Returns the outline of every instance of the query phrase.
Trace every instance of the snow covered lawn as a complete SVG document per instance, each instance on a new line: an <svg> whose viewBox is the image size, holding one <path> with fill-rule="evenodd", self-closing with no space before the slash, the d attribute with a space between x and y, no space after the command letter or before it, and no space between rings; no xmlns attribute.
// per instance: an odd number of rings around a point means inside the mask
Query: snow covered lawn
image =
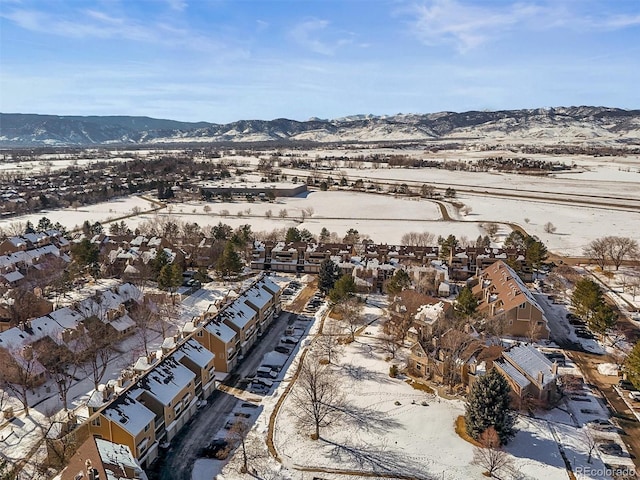
<svg viewBox="0 0 640 480"><path fill-rule="evenodd" d="M267 458L266 447L262 446L264 456L253 464L261 478L301 479L315 476L331 480L364 478L365 474L377 474L388 478L399 475L408 475L417 478L432 478L457 479L482 478L482 468L473 464L473 446L455 434L454 423L457 417L464 414L464 402L460 400L447 400L413 388L402 378L393 379L388 376L390 363L403 364L402 356L387 362L388 353L382 351L376 338L381 328L376 320L346 349L333 371L339 376L347 400L345 414L340 422L321 430L321 439L313 441L309 436L312 432L298 428L290 394L283 402L274 423L274 447L283 463ZM545 418L520 417L517 425L518 433L506 449L511 456L520 479L567 479L567 474L557 442L562 445L569 461L577 465L587 465L583 429L574 426L567 412L556 408ZM264 443L271 415L284 391L284 384L270 396L263 398L265 409L250 435L253 442L257 437ZM192 479L197 480L209 478L218 471L219 463L204 460L197 462ZM243 475L239 473L240 457L238 452L217 478L221 480L241 479ZM369 306L365 312L368 321L382 315L382 310ZM603 467L602 463L594 452L593 468ZM606 478L596 475L581 478Z"/></svg>

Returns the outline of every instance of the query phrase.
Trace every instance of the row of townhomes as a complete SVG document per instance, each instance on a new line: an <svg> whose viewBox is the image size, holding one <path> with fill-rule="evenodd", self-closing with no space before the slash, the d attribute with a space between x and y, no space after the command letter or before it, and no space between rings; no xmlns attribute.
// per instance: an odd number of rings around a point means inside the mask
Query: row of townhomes
<svg viewBox="0 0 640 480"><path fill-rule="evenodd" d="M23 235L10 237L0 243L0 294L29 282L33 278L44 276L58 275L71 260L69 256L70 243L57 229L44 232L27 233ZM4 306L0 305L0 332L11 327L11 315ZM45 314L52 310L43 304L39 310L40 314Z"/></svg>
<svg viewBox="0 0 640 480"><path fill-rule="evenodd" d="M318 273L322 262L329 259L339 265L344 273L351 273L358 277L358 272L372 272L372 288L379 290L383 282L392 275L397 268L425 266L438 262L440 258L439 248L434 246L411 246L376 244L371 243L360 245L337 243L280 242L265 242L255 241L252 253L251 268L259 270L269 270L296 273ZM474 247L451 249L447 258L442 259L448 267L448 276L453 280L466 280L499 260L513 264L525 278L531 277L531 272L525 264L523 251L515 249L491 248L478 248Z"/></svg>
<svg viewBox="0 0 640 480"><path fill-rule="evenodd" d="M199 400L205 399L215 390L216 372L226 373L232 370L239 360L258 339L280 312L280 287L267 276L262 276L240 295L223 305L214 307L185 325L180 336L164 340L161 355L154 354L139 360L129 378L123 378L109 384L105 390L94 394L90 403L89 431L92 437L126 446L137 461L145 468L158 456L158 448L161 443L170 442L183 425L194 415Z"/></svg>
<svg viewBox="0 0 640 480"><path fill-rule="evenodd" d="M466 389L470 388L477 377L492 368L496 368L506 377L512 388L514 402L518 404L533 399L543 405L552 404L557 398L556 383L557 365L532 346L517 342L549 339L549 330L544 312L526 286L511 267L499 259L478 274L473 291L479 301L478 310L492 326L498 336L516 339L506 345L499 341L483 338L468 324L462 331L454 326L453 305L440 299L421 294L413 290L406 290L397 295L390 304L388 329L397 334L400 330L412 346L407 366L413 375L451 386L460 385Z"/></svg>
<svg viewBox="0 0 640 480"><path fill-rule="evenodd" d="M101 322L106 328L105 334L113 338L120 338L132 331L135 324L128 314L128 309L133 303L142 301L142 294L138 288L130 283L116 285L109 289L99 290L93 295L73 305L50 311L49 313L21 323L0 333L0 363L7 368L15 368L25 372L35 386L46 380L46 369L39 361L39 354L57 346L77 357L93 346L86 333L94 321Z"/></svg>

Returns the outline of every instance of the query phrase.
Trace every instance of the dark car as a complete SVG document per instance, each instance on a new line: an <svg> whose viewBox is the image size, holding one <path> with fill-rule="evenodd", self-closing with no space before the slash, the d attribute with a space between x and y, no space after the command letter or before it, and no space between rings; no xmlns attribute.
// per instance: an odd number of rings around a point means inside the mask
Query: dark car
<svg viewBox="0 0 640 480"><path fill-rule="evenodd" d="M202 454L204 457L211 458L215 458L221 460L228 458L230 447L229 449L229 444L226 439L219 438L213 440L203 449Z"/></svg>
<svg viewBox="0 0 640 480"><path fill-rule="evenodd" d="M287 355L291 353L291 350L288 348L284 346L276 346L274 349L274 351L279 352L277 353L287 354Z"/></svg>
<svg viewBox="0 0 640 480"><path fill-rule="evenodd" d="M631 390L635 387L633 385L630 381L622 379L618 382L618 386L624 389Z"/></svg>
<svg viewBox="0 0 640 480"><path fill-rule="evenodd" d="M618 444L614 442L609 442L598 445L598 450L606 454L618 456L622 456L624 453L622 447Z"/></svg>

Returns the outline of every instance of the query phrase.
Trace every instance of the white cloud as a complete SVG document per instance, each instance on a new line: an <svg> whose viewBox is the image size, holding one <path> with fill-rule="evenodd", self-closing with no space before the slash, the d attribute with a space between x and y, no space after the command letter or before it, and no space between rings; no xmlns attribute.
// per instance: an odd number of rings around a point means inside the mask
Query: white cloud
<svg viewBox="0 0 640 480"><path fill-rule="evenodd" d="M66 15L26 9L14 9L9 12L1 12L0 16L13 22L21 28L37 33L57 35L63 37L78 39L88 38L109 39L121 39L142 42L170 47L179 47L199 51L221 50L225 48L229 51L233 50L210 37L197 31L186 28L178 28L165 22L141 21L123 16L118 16L93 9L82 10Z"/></svg>
<svg viewBox="0 0 640 480"><path fill-rule="evenodd" d="M181 11L185 10L186 9L188 5L186 1L184 0L165 0L168 5L172 10Z"/></svg>
<svg viewBox="0 0 640 480"><path fill-rule="evenodd" d="M415 34L427 45L452 44L460 51L464 52L477 47L490 39L497 33L505 29L512 28L539 15L542 11L541 7L533 5L519 3L500 9L464 4L455 0L435 0L427 4L419 5L414 8L415 19L413 26Z"/></svg>
<svg viewBox="0 0 640 480"><path fill-rule="evenodd" d="M328 28L330 24L327 20L313 19L300 23L293 28L291 32L291 37L300 45L318 54L329 56L333 55L342 47L352 43L352 38L353 34L346 32L333 32ZM335 37L331 39L327 39L327 37ZM341 38L334 38L337 36Z"/></svg>

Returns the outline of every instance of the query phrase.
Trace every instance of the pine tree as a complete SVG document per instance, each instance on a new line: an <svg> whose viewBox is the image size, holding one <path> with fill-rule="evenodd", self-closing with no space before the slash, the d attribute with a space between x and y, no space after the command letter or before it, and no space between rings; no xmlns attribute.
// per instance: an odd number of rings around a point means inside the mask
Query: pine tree
<svg viewBox="0 0 640 480"><path fill-rule="evenodd" d="M301 237L300 233L296 227L291 227L287 230L285 238L285 242L289 243L290 242L297 242L301 241Z"/></svg>
<svg viewBox="0 0 640 480"><path fill-rule="evenodd" d="M548 257L548 252L546 247L536 236L528 236L525 240L525 246L526 250L525 255L525 261L527 265L537 270Z"/></svg>
<svg viewBox="0 0 640 480"><path fill-rule="evenodd" d="M182 283L182 272L179 266L175 263L171 263L164 266L161 270L158 276L157 283L158 281L158 287L162 289L167 289L172 295L176 290Z"/></svg>
<svg viewBox="0 0 640 480"><path fill-rule="evenodd" d="M629 354L626 361L625 367L628 380L633 384L636 389L640 389L640 342L637 342Z"/></svg>
<svg viewBox="0 0 640 480"><path fill-rule="evenodd" d="M602 292L596 283L589 279L583 278L576 283L571 299L571 303L575 311L576 315L588 321L595 311L597 307L603 304Z"/></svg>
<svg viewBox="0 0 640 480"><path fill-rule="evenodd" d="M478 299L473 295L471 287L466 286L462 288L456 300L455 309L456 312L463 316L471 316L475 314L478 304Z"/></svg>
<svg viewBox="0 0 640 480"><path fill-rule="evenodd" d="M617 324L617 316L614 310L607 304L603 302L594 309L593 313L588 322L589 328L596 333L603 335Z"/></svg>
<svg viewBox="0 0 640 480"><path fill-rule="evenodd" d="M352 275L348 274L344 274L335 282L334 287L330 290L329 295L330 298L333 303L340 303L347 300L349 298L355 293L356 287L354 279Z"/></svg>
<svg viewBox="0 0 640 480"><path fill-rule="evenodd" d="M224 278L238 273L242 270L243 264L239 254L235 250L233 242L231 240L226 243L223 252L217 262L216 268L220 276Z"/></svg>
<svg viewBox="0 0 640 480"><path fill-rule="evenodd" d="M408 288L411 284L411 280L409 276L405 270L399 268L394 274L391 279L387 282L386 287L387 292L391 295L394 295Z"/></svg>
<svg viewBox="0 0 640 480"><path fill-rule="evenodd" d="M473 439L479 439L483 432L490 427L494 428L498 434L502 445L506 444L515 434L514 426L516 419L515 413L510 408L510 388L508 382L496 369L492 369L488 373L481 377L475 382L471 391L467 398L465 419L467 432Z"/></svg>
<svg viewBox="0 0 640 480"><path fill-rule="evenodd" d="M338 278L340 278L341 273L339 268L331 259L325 259L320 265L318 277L318 288L323 294L327 294L333 287Z"/></svg>

